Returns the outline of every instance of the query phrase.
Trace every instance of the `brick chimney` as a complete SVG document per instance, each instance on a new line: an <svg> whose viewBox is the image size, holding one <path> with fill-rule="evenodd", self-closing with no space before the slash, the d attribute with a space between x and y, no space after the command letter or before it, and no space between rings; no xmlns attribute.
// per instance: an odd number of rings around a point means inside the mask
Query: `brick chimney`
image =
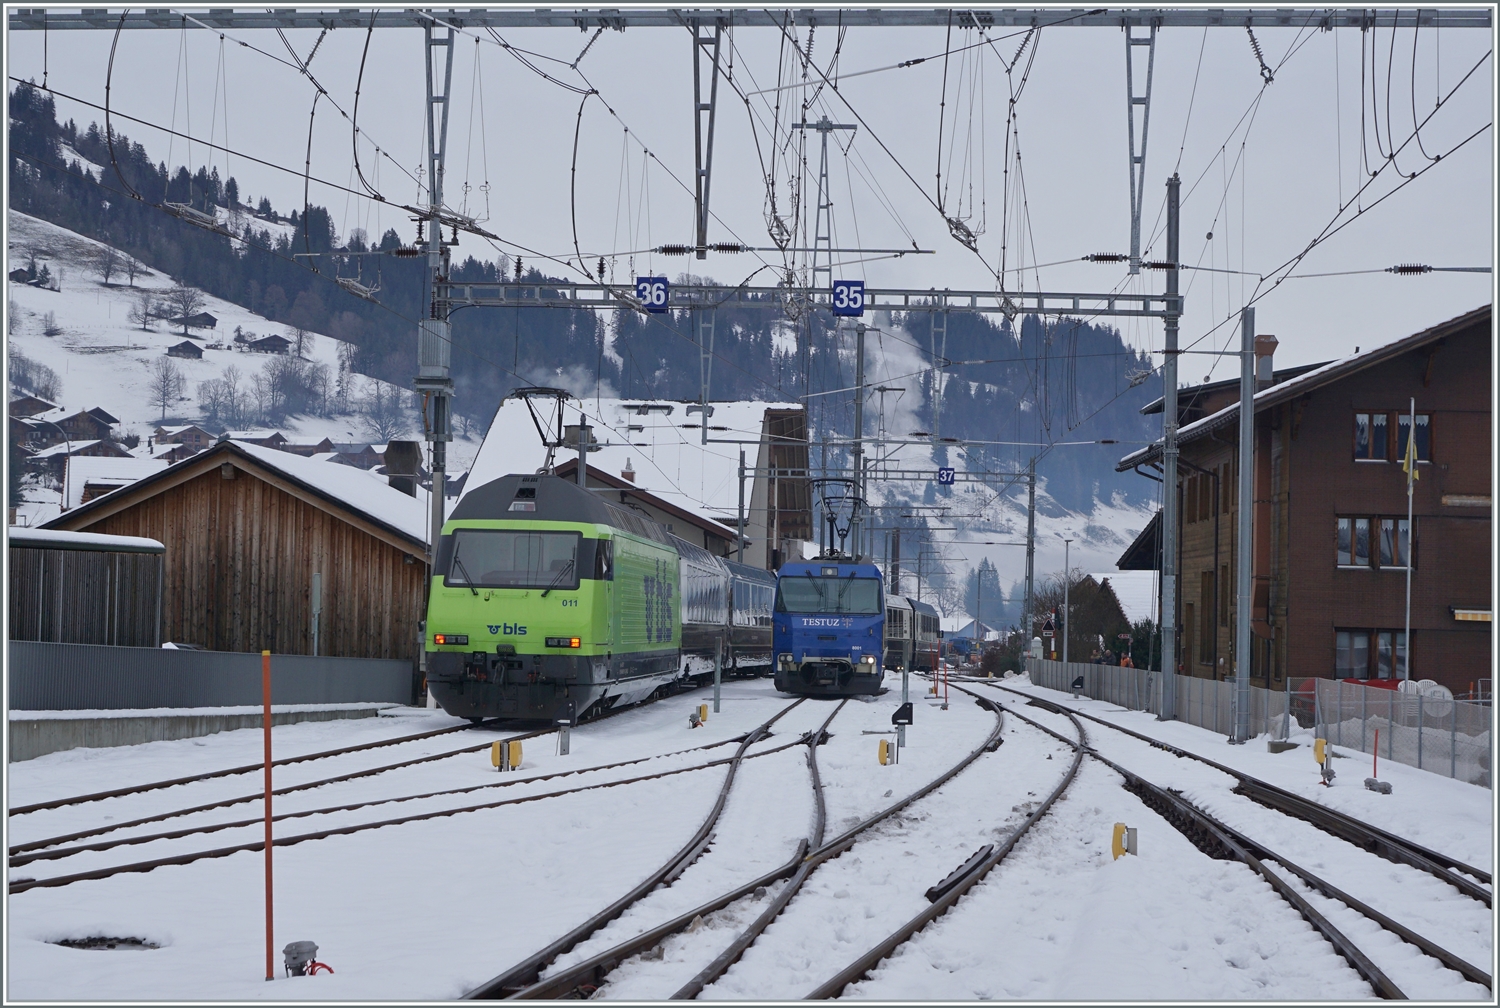
<svg viewBox="0 0 1500 1008"><path fill-rule="evenodd" d="M1256 390L1261 390L1273 384L1273 357L1279 342L1274 335L1257 335L1254 339Z"/></svg>
<svg viewBox="0 0 1500 1008"><path fill-rule="evenodd" d="M633 466L632 460L627 456L625 467L621 472L621 477L630 482L634 483L636 475Z"/></svg>

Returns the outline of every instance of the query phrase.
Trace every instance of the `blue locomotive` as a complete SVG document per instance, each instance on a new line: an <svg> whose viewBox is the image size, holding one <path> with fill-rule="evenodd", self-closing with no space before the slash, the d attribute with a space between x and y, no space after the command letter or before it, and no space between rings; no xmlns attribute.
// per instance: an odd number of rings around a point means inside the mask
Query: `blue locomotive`
<svg viewBox="0 0 1500 1008"><path fill-rule="evenodd" d="M886 610L885 595L879 570L875 565L838 558L784 564L778 572L772 623L772 650L774 657L774 683L777 690L800 695L873 695L879 692L883 676Z"/></svg>

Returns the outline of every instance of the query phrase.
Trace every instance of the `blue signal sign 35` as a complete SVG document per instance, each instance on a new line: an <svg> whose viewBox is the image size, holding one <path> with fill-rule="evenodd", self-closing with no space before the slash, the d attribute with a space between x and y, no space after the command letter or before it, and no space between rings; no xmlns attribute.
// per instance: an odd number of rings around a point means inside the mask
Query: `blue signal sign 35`
<svg viewBox="0 0 1500 1008"><path fill-rule="evenodd" d="M831 302L834 315L842 317L861 317L864 313L865 300L863 280L838 280L833 282Z"/></svg>

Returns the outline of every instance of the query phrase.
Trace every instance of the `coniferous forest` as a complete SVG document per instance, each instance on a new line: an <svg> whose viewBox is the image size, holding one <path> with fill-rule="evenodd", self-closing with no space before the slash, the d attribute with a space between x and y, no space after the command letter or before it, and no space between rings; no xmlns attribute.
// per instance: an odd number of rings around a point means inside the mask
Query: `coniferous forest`
<svg viewBox="0 0 1500 1008"><path fill-rule="evenodd" d="M101 124L59 123L51 96L22 82L10 94L10 207L113 246L177 281L289 325L331 336L354 345L353 370L405 386L415 371L415 330L427 302L425 262L391 255L360 257L360 276L367 285L379 276L377 301L366 301L340 288L331 258L297 258L298 253L391 251L411 242L391 228L381 235L338 234L329 211L320 205L280 209L242 194L237 180L204 167L170 166L117 130L110 144ZM938 417L932 417L932 374L905 377L899 384L923 394L917 422L945 437L1003 442L1142 441L1158 436L1159 420L1138 410L1161 393L1149 356L1130 349L1113 328L1081 321L996 318L952 312L943 355L948 361ZM694 320L686 313L646 316L620 310L608 316L566 309L471 308L453 314L455 410L482 426L512 387L534 384L564 385L576 393L663 399L696 399L701 392ZM788 320L782 306L769 302L722 308L717 312L711 394L715 400L795 401L806 392L853 385L853 342L830 330L831 319ZM1112 444L1057 450L998 445L969 449L970 464L1023 465L1035 453L1050 495L1065 507L1083 509L1114 492L1143 495L1143 480L1113 472L1113 462L1130 449ZM475 236L461 235L451 278L479 282L517 275L532 283L561 278L523 257L518 263ZM893 349L926 366L933 352L930 314L914 312L893 318ZM813 429L848 434L853 428L849 395L812 399ZM185 204L205 213L234 210L235 237L193 225L161 208L164 203ZM63 153L66 146L105 171L91 170ZM714 282L684 275L679 282ZM461 246L482 246L479 256Z"/></svg>

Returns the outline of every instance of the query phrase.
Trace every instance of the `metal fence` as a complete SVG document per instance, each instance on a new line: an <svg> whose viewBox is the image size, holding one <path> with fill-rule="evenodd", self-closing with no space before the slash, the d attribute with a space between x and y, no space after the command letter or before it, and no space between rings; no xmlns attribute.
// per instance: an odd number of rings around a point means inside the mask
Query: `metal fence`
<svg viewBox="0 0 1500 1008"><path fill-rule="evenodd" d="M9 701L11 710L96 710L241 706L262 703L260 654L21 641L9 641L8 646ZM411 661L274 654L271 659L273 704L379 702L414 703L415 677Z"/></svg>
<svg viewBox="0 0 1500 1008"><path fill-rule="evenodd" d="M1027 666L1034 684L1071 693L1073 683L1082 678L1080 695L1117 704L1127 709L1160 712L1159 690L1162 673L1156 671L1080 663L1063 663L1049 660L1027 659ZM1176 719L1206 729L1228 735L1233 728L1234 712L1233 706L1234 684L1178 675L1176 679ZM1251 687L1250 727L1252 735L1270 734L1277 739L1284 739L1297 718L1294 710L1288 718L1288 696L1283 692Z"/></svg>
<svg viewBox="0 0 1500 1008"><path fill-rule="evenodd" d="M1250 727L1253 735L1269 734L1276 739L1286 739L1294 729L1311 729L1334 745L1374 754L1378 736L1380 757L1490 788L1492 707L1486 703L1439 699L1326 678L1287 679L1283 691L1251 687ZM1034 684L1069 693L1078 682L1078 694L1136 710L1159 712L1161 672L1027 658L1026 665ZM1176 719L1229 736L1234 722L1234 682L1176 676Z"/></svg>
<svg viewBox="0 0 1500 1008"><path fill-rule="evenodd" d="M1334 745L1375 754L1378 739L1378 756L1485 787L1491 787L1491 755L1492 707L1486 704L1429 697L1342 680L1308 680L1315 692L1315 721L1319 735ZM1299 687L1298 693L1307 693L1306 687Z"/></svg>

